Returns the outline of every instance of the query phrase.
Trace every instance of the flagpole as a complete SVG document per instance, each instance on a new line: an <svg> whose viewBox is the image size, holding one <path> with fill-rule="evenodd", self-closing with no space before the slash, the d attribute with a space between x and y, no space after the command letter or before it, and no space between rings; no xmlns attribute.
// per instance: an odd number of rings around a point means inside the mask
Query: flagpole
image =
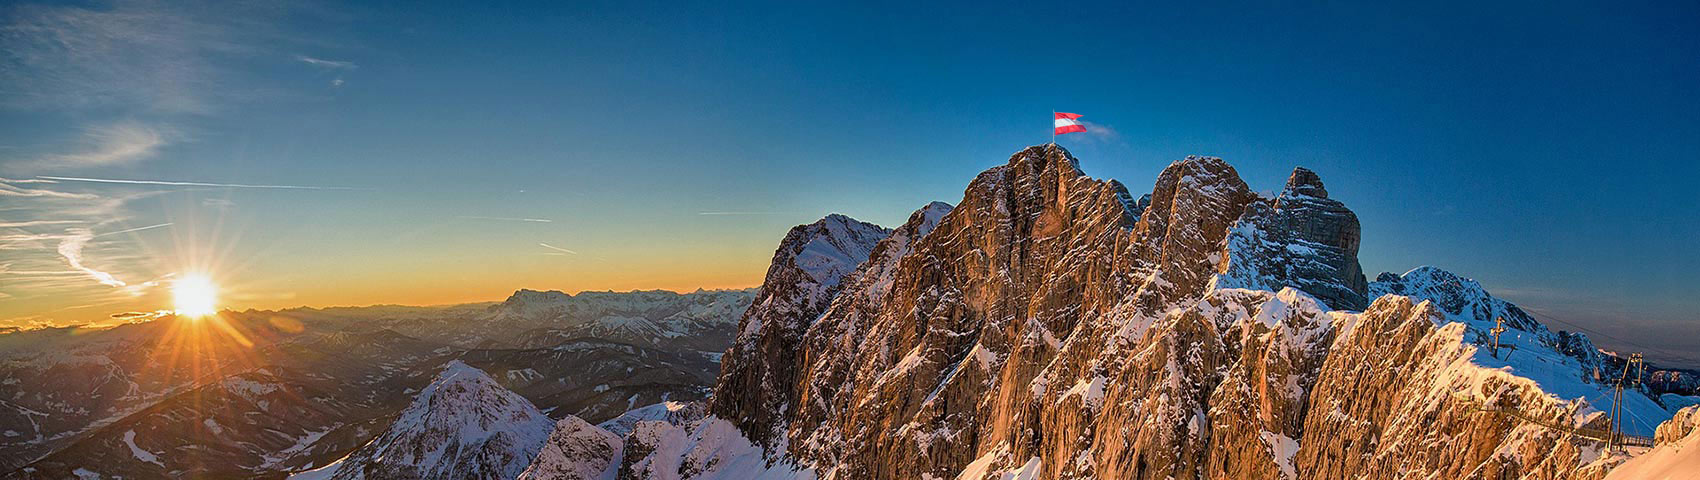
<svg viewBox="0 0 1700 480"><path fill-rule="evenodd" d="M1050 143L1051 145L1055 145L1055 129L1054 120L1053 123L1053 127L1051 135L1051 139ZM1055 112L1053 109L1053 119L1055 119Z"/></svg>

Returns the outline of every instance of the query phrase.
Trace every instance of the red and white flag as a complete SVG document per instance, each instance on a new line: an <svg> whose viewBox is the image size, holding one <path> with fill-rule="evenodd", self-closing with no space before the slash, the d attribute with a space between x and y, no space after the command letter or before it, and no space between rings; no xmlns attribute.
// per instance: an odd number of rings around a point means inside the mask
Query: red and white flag
<svg viewBox="0 0 1700 480"><path fill-rule="evenodd" d="M1059 135L1068 133L1085 132L1086 128L1077 120L1081 115L1072 113L1054 112L1054 134Z"/></svg>

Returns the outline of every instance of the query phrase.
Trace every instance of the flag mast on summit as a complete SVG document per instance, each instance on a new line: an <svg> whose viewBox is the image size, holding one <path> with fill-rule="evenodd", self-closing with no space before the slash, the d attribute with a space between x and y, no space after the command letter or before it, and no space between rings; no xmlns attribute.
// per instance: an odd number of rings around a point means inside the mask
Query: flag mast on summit
<svg viewBox="0 0 1700 480"><path fill-rule="evenodd" d="M1072 113L1058 112L1053 110L1054 126L1050 144L1054 145L1056 135L1080 132L1085 132L1086 128L1077 120L1081 115Z"/></svg>

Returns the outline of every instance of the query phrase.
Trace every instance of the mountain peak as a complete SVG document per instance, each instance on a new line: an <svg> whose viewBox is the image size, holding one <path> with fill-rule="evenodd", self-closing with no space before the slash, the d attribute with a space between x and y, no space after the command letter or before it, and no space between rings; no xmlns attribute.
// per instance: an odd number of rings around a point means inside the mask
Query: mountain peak
<svg viewBox="0 0 1700 480"><path fill-rule="evenodd" d="M723 358L722 368L710 408L723 417L744 423L740 427L755 429L750 422L789 403L791 399L767 394L781 392L795 377L796 339L802 335L842 288L845 278L869 258L877 244L891 234L891 230L839 214L832 214L815 223L796 226L789 231L776 251L756 300L741 318L738 336ZM757 440L770 438L758 432Z"/></svg>
<svg viewBox="0 0 1700 480"><path fill-rule="evenodd" d="M555 301L569 299L573 296L558 290L551 290L543 291L527 289L519 289L509 296L503 303L518 303L542 301Z"/></svg>
<svg viewBox="0 0 1700 480"><path fill-rule="evenodd" d="M432 383L425 387L385 433L338 462L304 474L297 478L326 478L344 480L370 478L512 478L520 474L535 456L554 428L554 423L523 397L504 388L483 371L458 360L448 361Z"/></svg>
<svg viewBox="0 0 1700 480"><path fill-rule="evenodd" d="M458 378L465 377L474 382L479 382L484 380L493 381L484 371L471 366L460 360L456 359L446 363L437 377L433 380L432 384L442 384L454 381Z"/></svg>
<svg viewBox="0 0 1700 480"><path fill-rule="evenodd" d="M1285 190L1287 192L1321 198L1327 198L1328 194L1320 177L1315 172L1301 166L1294 168L1287 182Z"/></svg>
<svg viewBox="0 0 1700 480"><path fill-rule="evenodd" d="M1435 266L1423 265L1412 269L1401 275L1386 273L1378 274L1377 281L1369 285L1370 296L1377 297L1388 294L1401 295L1434 302L1435 306L1457 321L1485 323L1492 323L1496 317L1505 317L1508 327L1544 335L1549 334L1543 326L1524 310L1492 295L1476 281Z"/></svg>

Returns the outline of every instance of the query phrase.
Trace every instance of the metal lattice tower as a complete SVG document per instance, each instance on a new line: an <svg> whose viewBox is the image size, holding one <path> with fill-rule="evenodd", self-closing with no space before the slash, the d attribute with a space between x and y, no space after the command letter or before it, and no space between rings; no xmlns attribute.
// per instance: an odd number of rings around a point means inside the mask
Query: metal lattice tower
<svg viewBox="0 0 1700 480"><path fill-rule="evenodd" d="M1493 336L1491 347L1491 353L1493 357L1497 359L1500 344L1499 340L1500 334L1507 330L1503 327L1504 319L1502 315L1495 318L1496 326L1490 330Z"/></svg>
<svg viewBox="0 0 1700 480"><path fill-rule="evenodd" d="M1644 365L1642 353L1633 353L1625 364L1624 369L1614 388L1614 400L1609 420L1607 444L1608 451L1621 446L1622 438L1623 390L1626 382L1631 383L1631 387L1638 386L1644 373ZM1628 374L1633 367L1637 374L1631 379Z"/></svg>

